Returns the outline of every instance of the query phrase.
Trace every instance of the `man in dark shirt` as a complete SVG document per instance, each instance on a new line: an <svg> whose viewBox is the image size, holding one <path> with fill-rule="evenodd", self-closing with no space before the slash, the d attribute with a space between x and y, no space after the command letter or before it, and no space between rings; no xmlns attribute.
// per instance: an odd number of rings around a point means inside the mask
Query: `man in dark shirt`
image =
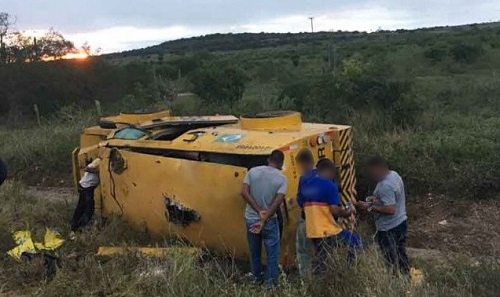
<svg viewBox="0 0 500 297"><path fill-rule="evenodd" d="M299 151L295 159L301 175L299 181L297 193L297 202L301 209L301 214L298 222L296 236L296 245L297 263L301 277L309 277L311 270L311 264L313 244L311 240L306 235L305 217L303 208L304 198L301 193L303 184L317 175L316 169L314 167L314 158L312 153L309 149L305 148Z"/></svg>
<svg viewBox="0 0 500 297"><path fill-rule="evenodd" d="M324 160L317 165L317 176L308 180L302 185L301 194L304 198L304 208L306 223L306 231L307 237L311 239L314 244L316 251L316 259L317 263L314 268L316 272L325 269L325 261L329 253L333 252L336 246L341 243L348 247L348 256L349 260L353 259L356 249L362 249L362 244L359 235L344 229L337 223L336 218L348 218L354 213L354 209L344 209L341 204L337 186L333 179L335 175L335 166L331 160Z"/></svg>

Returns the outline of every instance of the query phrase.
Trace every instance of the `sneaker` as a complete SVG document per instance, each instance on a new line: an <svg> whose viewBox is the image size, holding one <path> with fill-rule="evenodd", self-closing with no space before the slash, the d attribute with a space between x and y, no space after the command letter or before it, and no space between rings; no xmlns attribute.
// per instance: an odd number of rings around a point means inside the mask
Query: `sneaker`
<svg viewBox="0 0 500 297"><path fill-rule="evenodd" d="M260 278L254 275L253 273L249 272L242 277L242 281L246 283L250 283L257 284L261 283L261 282Z"/></svg>

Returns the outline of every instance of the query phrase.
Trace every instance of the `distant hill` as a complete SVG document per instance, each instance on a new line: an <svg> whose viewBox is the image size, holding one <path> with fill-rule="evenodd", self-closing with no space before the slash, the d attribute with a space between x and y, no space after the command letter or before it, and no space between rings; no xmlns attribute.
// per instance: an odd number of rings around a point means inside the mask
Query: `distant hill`
<svg viewBox="0 0 500 297"><path fill-rule="evenodd" d="M446 26L408 30L403 30L387 31L383 30L370 33L355 31L351 32L347 31L304 33L239 33L213 34L189 38L185 38L164 42L154 46L104 55L102 56L110 58L137 57L158 54L176 54L190 52L220 52L253 49L291 45L296 45L302 43L321 43L327 41L338 43L367 40L375 40L383 38L401 39L406 42L406 38L410 35L414 35L430 33L442 34L447 33L455 33L478 30L496 29L500 28L500 22L488 22L490 23L472 24L453 26Z"/></svg>

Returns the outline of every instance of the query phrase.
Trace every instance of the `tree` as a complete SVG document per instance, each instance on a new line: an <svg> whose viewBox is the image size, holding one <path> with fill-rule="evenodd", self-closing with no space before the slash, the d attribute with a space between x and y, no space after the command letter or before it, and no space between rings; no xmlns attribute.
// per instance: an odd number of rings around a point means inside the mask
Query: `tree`
<svg viewBox="0 0 500 297"><path fill-rule="evenodd" d="M6 51L7 53L7 58L6 63L13 63L15 62L20 63L36 60L36 56L34 42L31 41L31 38L26 36L19 32L15 32L10 34L9 39L9 45Z"/></svg>
<svg viewBox="0 0 500 297"><path fill-rule="evenodd" d="M86 55L90 56L92 53L91 46L87 43L89 42L85 42L81 47L81 49Z"/></svg>
<svg viewBox="0 0 500 297"><path fill-rule="evenodd" d="M42 58L50 58L59 59L65 55L72 52L76 51L74 44L70 41L65 39L63 35L52 28L50 28L48 32L40 39L38 47L40 48L40 54Z"/></svg>
<svg viewBox="0 0 500 297"><path fill-rule="evenodd" d="M12 26L15 22L15 21L9 14L4 12L0 12L0 64L4 64L7 63L7 58L6 39L10 31Z"/></svg>
<svg viewBox="0 0 500 297"><path fill-rule="evenodd" d="M201 97L206 103L223 104L232 104L238 101L242 98L245 89L247 77L242 69L232 66L222 65L213 63L202 66L191 75L191 81L194 86L194 93Z"/></svg>

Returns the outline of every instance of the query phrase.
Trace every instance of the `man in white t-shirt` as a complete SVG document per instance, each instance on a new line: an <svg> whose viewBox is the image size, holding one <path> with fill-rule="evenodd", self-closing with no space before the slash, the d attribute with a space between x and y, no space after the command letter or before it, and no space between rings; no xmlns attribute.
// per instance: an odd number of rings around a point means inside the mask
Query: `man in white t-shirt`
<svg viewBox="0 0 500 297"><path fill-rule="evenodd" d="M85 172L83 176L80 180L78 186L79 200L76 209L75 209L71 223L71 230L76 231L81 228L89 224L91 220L94 213L95 208L94 203L94 192L95 188L99 185L99 166L101 159L97 158L85 167Z"/></svg>
<svg viewBox="0 0 500 297"><path fill-rule="evenodd" d="M287 188L287 180L281 171L284 161L284 153L278 150L274 150L268 158L268 165L255 167L249 170L244 180L242 192L242 196L247 203L245 211L245 218L247 230L247 237L250 251L251 273L258 281L263 281L270 285L277 285L279 274L279 263L280 235L278 219L276 214L284 198ZM262 251L262 244L265 247L267 256L267 268L265 274L262 275L261 255Z"/></svg>

